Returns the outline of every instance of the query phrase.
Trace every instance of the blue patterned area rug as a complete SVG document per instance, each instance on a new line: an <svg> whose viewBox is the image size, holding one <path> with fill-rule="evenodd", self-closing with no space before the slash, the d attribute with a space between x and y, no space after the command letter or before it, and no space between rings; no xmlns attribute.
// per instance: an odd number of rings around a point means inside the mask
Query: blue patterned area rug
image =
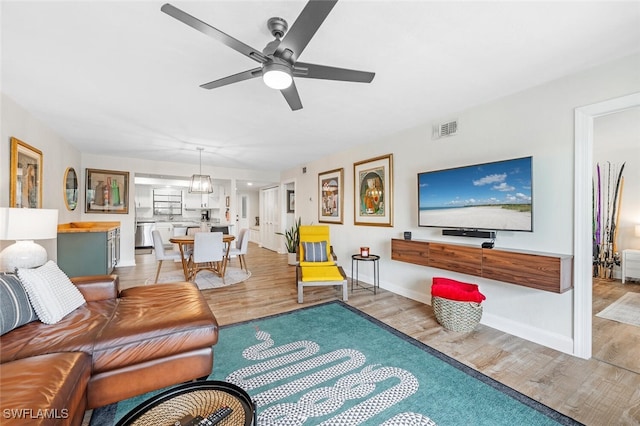
<svg viewBox="0 0 640 426"><path fill-rule="evenodd" d="M339 301L335 301L286 313L222 327L215 350L214 372L208 379L231 382L245 389L256 403L259 425L510 425L581 425L572 419L460 363L432 348ZM112 425L131 409L159 391L94 410L91 425Z"/></svg>

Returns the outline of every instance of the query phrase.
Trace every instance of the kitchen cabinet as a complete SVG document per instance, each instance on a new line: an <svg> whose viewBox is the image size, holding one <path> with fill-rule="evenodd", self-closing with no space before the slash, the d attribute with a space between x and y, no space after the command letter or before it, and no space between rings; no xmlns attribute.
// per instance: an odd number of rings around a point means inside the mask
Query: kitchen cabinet
<svg viewBox="0 0 640 426"><path fill-rule="evenodd" d="M252 226L254 227L250 227L250 241L255 243L257 244L261 244L260 241L260 228L257 226Z"/></svg>
<svg viewBox="0 0 640 426"><path fill-rule="evenodd" d="M145 209L152 209L152 187L147 185L135 185L135 204L136 208Z"/></svg>
<svg viewBox="0 0 640 426"><path fill-rule="evenodd" d="M203 209L210 208L211 202L209 194L196 194L186 192L185 199L185 209L192 210Z"/></svg>
<svg viewBox="0 0 640 426"><path fill-rule="evenodd" d="M173 232L174 224L165 222L160 222L155 224L154 229L158 231L165 246L169 246L172 244L168 241L174 236L174 230Z"/></svg>
<svg viewBox="0 0 640 426"><path fill-rule="evenodd" d="M225 201L225 190L224 186L214 185L212 193L200 194L189 193L188 191L184 191L184 208L188 210L207 209L218 209L224 207Z"/></svg>
<svg viewBox="0 0 640 426"><path fill-rule="evenodd" d="M96 275L111 274L118 263L120 258L120 222L73 222L69 224L59 225L57 241L57 263L61 270L71 277L89 275Z"/></svg>
<svg viewBox="0 0 640 426"><path fill-rule="evenodd" d="M189 193L188 191L184 191L184 197L183 195L184 203L184 208L188 210L193 210L203 208L203 195L207 194L199 194Z"/></svg>

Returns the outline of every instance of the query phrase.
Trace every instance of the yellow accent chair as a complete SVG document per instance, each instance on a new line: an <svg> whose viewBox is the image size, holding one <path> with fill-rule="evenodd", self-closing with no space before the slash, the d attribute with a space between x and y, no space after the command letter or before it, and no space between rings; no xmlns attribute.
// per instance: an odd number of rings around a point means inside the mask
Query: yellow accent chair
<svg viewBox="0 0 640 426"><path fill-rule="evenodd" d="M330 243L330 227L327 225L301 225L299 228L299 237L300 241L298 253L299 253L299 264L301 267L308 266L323 266L336 265L337 258ZM325 241L324 253L318 251L317 249L322 247ZM305 252L305 248L311 249Z"/></svg>
<svg viewBox="0 0 640 426"><path fill-rule="evenodd" d="M296 270L296 276L298 295L298 303L303 303L303 288L309 286L342 286L342 297L344 301L348 301L348 295L347 278L342 268L336 264L337 258L330 243L330 228L326 225L306 225L300 226L299 233L300 238L299 251L299 261Z"/></svg>

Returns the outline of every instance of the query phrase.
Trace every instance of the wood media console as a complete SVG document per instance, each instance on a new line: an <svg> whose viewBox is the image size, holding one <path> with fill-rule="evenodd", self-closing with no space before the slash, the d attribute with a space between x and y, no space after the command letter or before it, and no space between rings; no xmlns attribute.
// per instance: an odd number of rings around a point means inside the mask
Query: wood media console
<svg viewBox="0 0 640 426"><path fill-rule="evenodd" d="M572 272L573 257L569 255L563 255L524 251L493 249L484 249L479 247L428 241L392 239L391 244L391 258L398 261L447 270L557 293L563 293L573 287Z"/></svg>

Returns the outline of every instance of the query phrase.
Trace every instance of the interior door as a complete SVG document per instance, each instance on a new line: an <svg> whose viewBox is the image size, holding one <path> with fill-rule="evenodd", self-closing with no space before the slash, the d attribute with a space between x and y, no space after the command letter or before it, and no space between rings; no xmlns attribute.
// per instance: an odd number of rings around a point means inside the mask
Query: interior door
<svg viewBox="0 0 640 426"><path fill-rule="evenodd" d="M280 213L279 198L280 192L279 187L275 187L261 190L261 221L260 225L261 237L261 242L263 247L274 251L278 251L280 247L280 236L275 233L280 232Z"/></svg>
<svg viewBox="0 0 640 426"><path fill-rule="evenodd" d="M236 205L238 206L237 215L237 228L238 232L241 229L250 227L249 216L248 218L249 213L250 201L248 194L241 194L238 198Z"/></svg>

